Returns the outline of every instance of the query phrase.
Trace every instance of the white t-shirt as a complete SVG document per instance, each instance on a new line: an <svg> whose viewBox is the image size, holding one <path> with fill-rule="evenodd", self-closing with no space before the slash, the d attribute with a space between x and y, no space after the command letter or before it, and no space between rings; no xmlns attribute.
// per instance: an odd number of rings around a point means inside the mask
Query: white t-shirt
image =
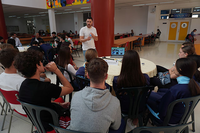
<svg viewBox="0 0 200 133"><path fill-rule="evenodd" d="M86 26L84 27L82 27L80 31L80 36L84 36L84 39L88 38L90 35L90 33L92 33L96 36L98 36L96 30L97 29L92 26L93 27L89 28ZM91 40L84 42L82 42L82 46L83 50L86 50L90 48L96 49L93 37Z"/></svg>
<svg viewBox="0 0 200 133"><path fill-rule="evenodd" d="M16 47L22 47L22 45L19 39L19 38L16 37L15 39Z"/></svg>
<svg viewBox="0 0 200 133"><path fill-rule="evenodd" d="M21 84L21 83L26 79L24 78L18 74L8 74L4 72L1 74L0 75L0 88L3 90L8 91L12 91L14 90L19 91ZM22 108L22 106L20 105L11 104L11 106L12 108L17 110L18 112L22 114L26 114Z"/></svg>
<svg viewBox="0 0 200 133"><path fill-rule="evenodd" d="M73 80L75 75L76 75L76 71L72 65L70 64L68 64L65 68L67 71L68 69L68 73L69 71L72 77ZM64 72L64 76L70 83L71 81L67 72L65 70Z"/></svg>
<svg viewBox="0 0 200 133"><path fill-rule="evenodd" d="M74 46L73 41L72 42L71 38L67 37L69 38L67 39L71 44L72 48Z"/></svg>

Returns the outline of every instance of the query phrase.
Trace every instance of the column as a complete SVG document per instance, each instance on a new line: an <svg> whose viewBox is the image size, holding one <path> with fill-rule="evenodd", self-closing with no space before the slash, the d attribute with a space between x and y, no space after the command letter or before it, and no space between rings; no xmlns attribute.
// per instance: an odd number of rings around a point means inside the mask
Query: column
<svg viewBox="0 0 200 133"><path fill-rule="evenodd" d="M55 32L53 31L57 32L56 28L56 24L55 15L54 9L48 9L49 19L50 29L50 33Z"/></svg>
<svg viewBox="0 0 200 133"><path fill-rule="evenodd" d="M114 43L114 14L115 0L92 0L91 3L91 14L93 19L94 25L94 26L97 30L98 37L98 41L96 42L95 43L98 53L98 55L99 57L104 56L110 56L111 54L111 48Z"/></svg>
<svg viewBox="0 0 200 133"><path fill-rule="evenodd" d="M7 38L8 40L8 37L6 27L4 15L2 4L2 1L0 0L0 37L1 35L4 39L4 42Z"/></svg>

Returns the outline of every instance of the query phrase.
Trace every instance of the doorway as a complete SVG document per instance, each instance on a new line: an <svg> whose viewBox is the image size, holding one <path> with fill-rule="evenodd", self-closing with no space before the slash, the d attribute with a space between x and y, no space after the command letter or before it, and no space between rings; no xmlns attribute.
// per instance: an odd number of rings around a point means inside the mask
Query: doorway
<svg viewBox="0 0 200 133"><path fill-rule="evenodd" d="M190 20L183 20L185 21L181 20L176 20L174 21L170 21L169 28L168 42L169 41L173 41L180 42L185 41L185 37L187 36L189 30Z"/></svg>

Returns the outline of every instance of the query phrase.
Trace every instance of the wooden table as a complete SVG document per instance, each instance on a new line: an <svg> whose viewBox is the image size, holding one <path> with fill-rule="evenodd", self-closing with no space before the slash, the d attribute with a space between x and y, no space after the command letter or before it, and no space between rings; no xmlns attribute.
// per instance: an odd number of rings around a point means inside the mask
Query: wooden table
<svg viewBox="0 0 200 133"><path fill-rule="evenodd" d="M144 46L145 42L145 38L149 37L150 36L152 35L150 34L146 34L142 35L135 36L138 37L142 38L143 37L141 44L141 46Z"/></svg>
<svg viewBox="0 0 200 133"><path fill-rule="evenodd" d="M114 44L113 47L123 47L123 44L127 44L125 43L129 42L129 46L128 46L127 50L133 49L131 43L132 42L137 40L139 38L134 36L132 37L128 37L120 39L114 40Z"/></svg>
<svg viewBox="0 0 200 133"><path fill-rule="evenodd" d="M200 35L197 35L194 37L196 40L194 43L195 48L197 56L198 55L200 55Z"/></svg>

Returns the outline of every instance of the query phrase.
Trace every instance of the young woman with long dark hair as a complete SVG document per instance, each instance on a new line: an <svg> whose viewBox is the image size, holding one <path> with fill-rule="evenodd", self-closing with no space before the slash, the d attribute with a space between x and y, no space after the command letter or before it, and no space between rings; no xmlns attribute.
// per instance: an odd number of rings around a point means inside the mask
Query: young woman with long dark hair
<svg viewBox="0 0 200 133"><path fill-rule="evenodd" d="M190 97L195 96L200 94L200 88L196 82L193 78L194 75L197 69L197 67L196 62L191 59L187 58L181 58L177 60L175 66L175 70L174 70L177 77L178 84L174 86L173 86L166 92L160 93L159 91L158 93L152 92L148 100L148 105L151 112L158 121L158 122L162 123L166 115L168 106L170 103L178 99ZM184 109L184 105L180 103L175 106L172 116L169 122L171 124L177 124L180 120L183 114Z"/></svg>

